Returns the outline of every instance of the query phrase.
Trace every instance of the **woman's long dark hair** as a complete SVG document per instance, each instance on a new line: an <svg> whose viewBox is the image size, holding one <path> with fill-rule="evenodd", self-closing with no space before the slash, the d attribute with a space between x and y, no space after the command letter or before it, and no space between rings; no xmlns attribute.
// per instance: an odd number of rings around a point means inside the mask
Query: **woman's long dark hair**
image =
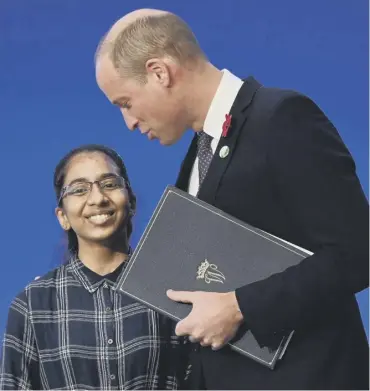
<svg viewBox="0 0 370 391"><path fill-rule="evenodd" d="M107 146L96 144L89 144L78 147L72 150L62 158L56 167L54 174L54 186L57 202L59 201L62 190L64 186L64 182L67 169L69 163L73 157L81 153L90 152L99 152L104 154L110 158L116 165L119 170L119 174L124 178L126 182L130 205L133 212L136 210L136 198L132 190L129 180L126 168L122 159L117 152ZM70 254L77 253L78 251L78 242L76 234L71 228L67 233L68 241L68 250ZM127 228L127 237L130 238L132 231L132 216L131 213L128 217Z"/></svg>

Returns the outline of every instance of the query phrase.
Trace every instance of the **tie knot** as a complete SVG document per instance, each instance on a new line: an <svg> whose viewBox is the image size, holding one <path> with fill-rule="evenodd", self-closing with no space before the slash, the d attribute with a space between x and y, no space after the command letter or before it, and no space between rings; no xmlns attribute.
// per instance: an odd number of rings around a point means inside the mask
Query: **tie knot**
<svg viewBox="0 0 370 391"><path fill-rule="evenodd" d="M213 138L209 135L203 131L199 131L201 132L198 132L198 148L199 150L203 150L206 148L210 148L211 143Z"/></svg>

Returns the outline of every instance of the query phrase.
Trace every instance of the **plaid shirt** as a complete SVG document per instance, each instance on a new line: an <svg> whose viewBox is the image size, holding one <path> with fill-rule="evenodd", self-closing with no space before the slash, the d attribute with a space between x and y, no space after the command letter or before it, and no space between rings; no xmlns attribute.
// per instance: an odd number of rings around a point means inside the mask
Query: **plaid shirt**
<svg viewBox="0 0 370 391"><path fill-rule="evenodd" d="M173 332L174 326L173 322L127 297L116 290L115 281L123 269L123 264L114 272L105 276L100 276L90 270L77 258L72 258L68 263L50 272L43 277L29 284L24 291L15 298L11 305L4 341L0 377L0 389L66 389L70 390L83 389L91 390L148 389L177 389L179 385L177 373L185 373L186 368L182 371L185 347L182 339L176 337Z"/></svg>

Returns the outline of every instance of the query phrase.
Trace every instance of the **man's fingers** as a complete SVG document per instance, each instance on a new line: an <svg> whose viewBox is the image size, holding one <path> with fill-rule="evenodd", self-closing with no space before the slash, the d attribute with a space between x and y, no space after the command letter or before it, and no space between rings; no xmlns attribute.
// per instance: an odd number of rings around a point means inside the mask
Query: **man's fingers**
<svg viewBox="0 0 370 391"><path fill-rule="evenodd" d="M170 290L167 291L167 296L172 300L177 302L188 303L193 303L194 296L194 292L186 291L175 291L170 289Z"/></svg>
<svg viewBox="0 0 370 391"><path fill-rule="evenodd" d="M195 337L191 336L188 337L190 338L188 338L190 342L195 343L199 342L199 339Z"/></svg>
<svg viewBox="0 0 370 391"><path fill-rule="evenodd" d="M215 351L219 350L220 349L224 346L224 344L218 343L214 343L216 342L212 343L212 350Z"/></svg>
<svg viewBox="0 0 370 391"><path fill-rule="evenodd" d="M188 317L185 318L177 323L175 330L176 335L179 336L191 335L191 330L190 323L188 319Z"/></svg>
<svg viewBox="0 0 370 391"><path fill-rule="evenodd" d="M211 344L211 343L209 339L205 338L201 341L200 340L200 345L204 347L212 345Z"/></svg>

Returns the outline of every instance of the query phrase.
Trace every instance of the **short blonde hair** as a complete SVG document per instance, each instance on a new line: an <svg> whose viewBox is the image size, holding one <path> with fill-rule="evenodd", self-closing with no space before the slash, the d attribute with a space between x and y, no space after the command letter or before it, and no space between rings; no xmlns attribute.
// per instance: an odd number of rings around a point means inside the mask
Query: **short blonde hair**
<svg viewBox="0 0 370 391"><path fill-rule="evenodd" d="M152 58L161 58L168 57L180 64L185 65L200 59L207 60L206 56L200 47L198 42L194 34L186 23L179 16L167 12L159 15L153 15L141 17L124 27L122 31L111 41L107 41L106 36L101 40L96 53L96 60L103 54L107 54L116 70L123 76L128 77L132 77L143 82L146 80L146 70L145 65L148 60Z"/></svg>

